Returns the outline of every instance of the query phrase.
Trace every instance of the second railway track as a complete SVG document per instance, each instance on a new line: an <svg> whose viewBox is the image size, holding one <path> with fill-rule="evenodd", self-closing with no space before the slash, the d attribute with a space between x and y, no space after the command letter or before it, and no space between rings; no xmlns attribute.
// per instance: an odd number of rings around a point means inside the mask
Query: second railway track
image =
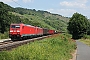
<svg viewBox="0 0 90 60"><path fill-rule="evenodd" d="M20 41L10 41L0 42L0 51L5 51L10 50L19 46L26 44L30 42L34 42L36 40L40 40L47 37L51 36L53 35L47 35L49 36L44 36L36 38L29 39Z"/></svg>

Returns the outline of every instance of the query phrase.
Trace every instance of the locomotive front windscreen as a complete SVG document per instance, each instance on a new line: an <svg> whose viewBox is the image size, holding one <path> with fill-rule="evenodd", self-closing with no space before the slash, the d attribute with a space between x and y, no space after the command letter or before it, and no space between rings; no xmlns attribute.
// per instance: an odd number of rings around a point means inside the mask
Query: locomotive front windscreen
<svg viewBox="0 0 90 60"><path fill-rule="evenodd" d="M20 25L11 25L11 28L20 28Z"/></svg>

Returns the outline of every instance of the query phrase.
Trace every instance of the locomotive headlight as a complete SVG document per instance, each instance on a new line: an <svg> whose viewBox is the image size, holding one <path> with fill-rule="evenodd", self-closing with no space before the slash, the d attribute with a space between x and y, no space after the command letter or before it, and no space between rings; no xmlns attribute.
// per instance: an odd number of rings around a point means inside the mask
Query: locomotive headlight
<svg viewBox="0 0 90 60"><path fill-rule="evenodd" d="M13 30L10 30L10 32L13 32Z"/></svg>
<svg viewBox="0 0 90 60"><path fill-rule="evenodd" d="M20 32L20 30L17 30L17 32Z"/></svg>

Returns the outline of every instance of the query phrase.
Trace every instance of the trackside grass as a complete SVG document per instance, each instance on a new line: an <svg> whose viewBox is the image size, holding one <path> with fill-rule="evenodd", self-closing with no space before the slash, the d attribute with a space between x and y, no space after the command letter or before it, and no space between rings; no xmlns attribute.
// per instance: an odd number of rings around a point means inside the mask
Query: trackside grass
<svg viewBox="0 0 90 60"><path fill-rule="evenodd" d="M80 41L89 46L90 46L90 35L86 35L81 39L79 39Z"/></svg>
<svg viewBox="0 0 90 60"><path fill-rule="evenodd" d="M67 34L57 34L59 35L55 35L51 37L43 39L43 40L32 42L27 44L14 49L11 51L6 51L0 52L0 60L68 60L72 58L72 57L71 53L75 50L76 46L75 41L69 38L71 37Z"/></svg>
<svg viewBox="0 0 90 60"><path fill-rule="evenodd" d="M90 39L80 39L80 41L84 43L89 46L90 46Z"/></svg>

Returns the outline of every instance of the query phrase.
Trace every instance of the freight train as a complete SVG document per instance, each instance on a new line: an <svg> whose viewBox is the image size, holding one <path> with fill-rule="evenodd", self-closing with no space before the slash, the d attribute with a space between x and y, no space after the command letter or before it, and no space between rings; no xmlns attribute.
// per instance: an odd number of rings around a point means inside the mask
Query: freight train
<svg viewBox="0 0 90 60"><path fill-rule="evenodd" d="M46 28L42 28L35 26L25 24L21 23L19 24L11 24L10 27L9 36L11 39L12 40L16 40L14 39L20 40L29 38L36 37L40 36L53 34L57 32L54 30L50 30Z"/></svg>

